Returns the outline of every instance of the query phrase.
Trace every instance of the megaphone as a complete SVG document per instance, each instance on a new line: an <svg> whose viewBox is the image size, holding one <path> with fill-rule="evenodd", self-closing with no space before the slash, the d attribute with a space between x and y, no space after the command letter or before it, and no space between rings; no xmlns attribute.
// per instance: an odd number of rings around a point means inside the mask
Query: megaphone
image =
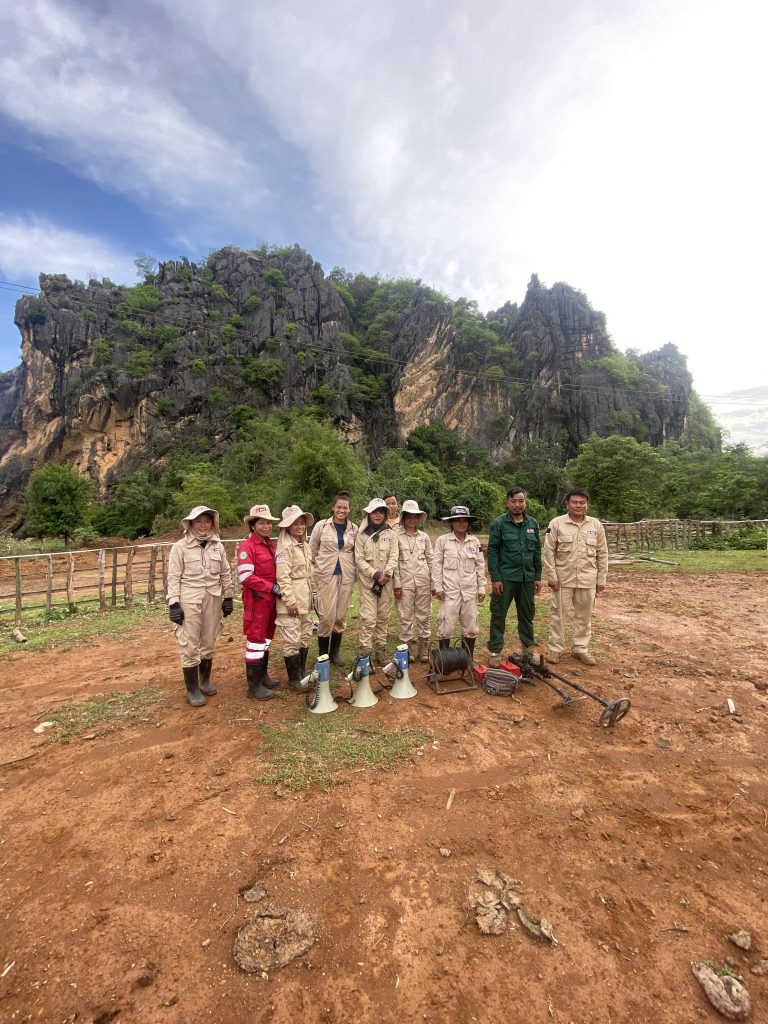
<svg viewBox="0 0 768 1024"><path fill-rule="evenodd" d="M408 668L409 664L408 644L401 644L396 649L392 660L383 670L385 675L394 670L396 674L394 683L389 692L390 696L396 699L407 699L417 695L417 691L410 680Z"/></svg>
<svg viewBox="0 0 768 1024"><path fill-rule="evenodd" d="M307 709L313 714L323 714L335 711L338 706L331 695L330 686L330 663L328 654L319 656L312 671L302 680L302 684L314 689L314 695L307 699Z"/></svg>
<svg viewBox="0 0 768 1024"><path fill-rule="evenodd" d="M378 703L378 699L374 694L370 685L371 664L369 654L358 655L354 670L346 676L347 680L350 684L356 682L354 694L349 698L348 703L352 706L360 708L371 707Z"/></svg>

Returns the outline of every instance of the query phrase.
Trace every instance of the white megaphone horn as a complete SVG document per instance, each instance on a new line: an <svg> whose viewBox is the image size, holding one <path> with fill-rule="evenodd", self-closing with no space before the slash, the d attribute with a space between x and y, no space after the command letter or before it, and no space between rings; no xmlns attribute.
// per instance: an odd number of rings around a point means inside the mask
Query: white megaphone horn
<svg viewBox="0 0 768 1024"><path fill-rule="evenodd" d="M350 684L357 683L353 694L347 702L352 706L360 708L371 707L378 703L378 699L374 694L370 685L371 666L369 654L360 654L357 659L354 670L346 676L347 680Z"/></svg>
<svg viewBox="0 0 768 1024"><path fill-rule="evenodd" d="M330 664L328 654L319 656L312 671L302 680L302 685L307 684L310 688L314 687L314 696L307 702L307 710L315 714L323 714L335 711L338 706L331 695L330 686Z"/></svg>
<svg viewBox="0 0 768 1024"><path fill-rule="evenodd" d="M417 691L410 680L408 668L409 664L408 644L402 644L397 647L392 660L382 671L387 675L394 670L396 674L394 683L389 691L390 696L396 699L408 699L417 695Z"/></svg>

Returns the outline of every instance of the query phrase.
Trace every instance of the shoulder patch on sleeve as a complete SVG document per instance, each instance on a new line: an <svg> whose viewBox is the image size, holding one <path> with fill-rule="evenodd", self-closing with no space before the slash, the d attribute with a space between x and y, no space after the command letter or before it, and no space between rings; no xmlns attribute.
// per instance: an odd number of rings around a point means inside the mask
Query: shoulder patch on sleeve
<svg viewBox="0 0 768 1024"><path fill-rule="evenodd" d="M281 564L285 562L286 558L285 552L281 551L276 557L276 564Z"/></svg>
<svg viewBox="0 0 768 1024"><path fill-rule="evenodd" d="M239 557L240 559L244 559L247 557L246 552L242 551L239 553Z"/></svg>

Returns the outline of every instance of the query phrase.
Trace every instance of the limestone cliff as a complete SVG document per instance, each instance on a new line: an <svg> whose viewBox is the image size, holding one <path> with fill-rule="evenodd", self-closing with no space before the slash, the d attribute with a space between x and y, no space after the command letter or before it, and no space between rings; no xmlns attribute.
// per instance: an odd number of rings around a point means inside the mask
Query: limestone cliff
<svg viewBox="0 0 768 1024"><path fill-rule="evenodd" d="M116 479L181 447L203 446L213 455L226 449L244 420L280 408L312 406L330 415L349 443L365 442L373 457L385 446L403 444L413 427L438 419L502 458L514 445L535 440L558 441L570 455L593 433L630 433L656 443L683 432L692 382L673 345L649 356L628 358L615 351L602 314L591 309L585 297L565 284L543 288L534 275L521 307L509 304L485 318L463 300L453 303L417 282L358 281L327 280L320 265L298 246L275 250L220 249L199 267L186 261L163 263L156 274L133 288L118 287L107 280L75 284L62 275L41 275L39 296L20 299L15 318L21 334L21 366L0 377L0 508L7 524L12 522L30 472L48 460L71 462L94 479L102 496Z"/></svg>

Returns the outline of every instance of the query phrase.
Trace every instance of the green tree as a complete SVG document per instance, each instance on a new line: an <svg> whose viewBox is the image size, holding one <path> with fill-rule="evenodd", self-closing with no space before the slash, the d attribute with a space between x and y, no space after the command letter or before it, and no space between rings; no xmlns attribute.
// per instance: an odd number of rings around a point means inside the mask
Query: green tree
<svg viewBox="0 0 768 1024"><path fill-rule="evenodd" d="M76 531L86 526L89 502L93 491L93 483L89 478L81 477L71 465L46 465L33 473L25 492L26 508L25 532L34 537L63 537L67 545Z"/></svg>
<svg viewBox="0 0 768 1024"><path fill-rule="evenodd" d="M588 442L580 446L578 456L570 461L566 468L568 478L577 486L583 487L590 491L592 510L605 518L617 521L631 521L656 514L664 485L663 464L659 451L630 437L612 436L603 439L593 435Z"/></svg>

